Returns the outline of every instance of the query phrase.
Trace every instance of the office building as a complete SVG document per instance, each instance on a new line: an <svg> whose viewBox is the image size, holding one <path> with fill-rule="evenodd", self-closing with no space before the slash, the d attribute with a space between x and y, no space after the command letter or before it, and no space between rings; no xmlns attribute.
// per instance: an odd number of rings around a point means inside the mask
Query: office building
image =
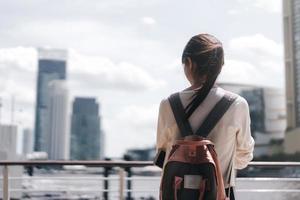
<svg viewBox="0 0 300 200"><path fill-rule="evenodd" d="M258 88L256 89L246 90L242 90L241 92L241 96L243 96L247 101L249 105L249 108L251 120L251 130L254 137L256 132L265 132L265 124L266 120L264 114L265 116L265 107L263 95L263 90L262 88Z"/></svg>
<svg viewBox="0 0 300 200"><path fill-rule="evenodd" d="M287 122L287 128L284 146L285 153L292 154L300 151L299 141L300 139L300 0L284 0L283 5L284 44L285 65L286 91Z"/></svg>
<svg viewBox="0 0 300 200"><path fill-rule="evenodd" d="M0 127L0 160L20 161L21 159L17 154L17 126L15 125L7 125L1 124ZM23 167L17 166L10 166L9 169L9 177L11 177L20 178L10 182L10 187L15 189L17 191L11 191L9 196L13 199L21 199L22 195L21 188L22 190L22 183L21 179L23 172ZM0 188L2 188L2 181L0 181ZM0 197L2 197L2 190L0 190ZM0 175L2 178L2 170L0 170Z"/></svg>
<svg viewBox="0 0 300 200"><path fill-rule="evenodd" d="M2 124L1 126L0 124L0 160L12 160L16 159L17 151L16 153L17 139L17 126L13 125L6 125Z"/></svg>
<svg viewBox="0 0 300 200"><path fill-rule="evenodd" d="M45 141L46 141L47 127L49 127L49 110L48 106L49 102L49 91L48 85L51 81L56 80L65 80L66 78L67 53L63 50L49 49L38 49L38 67L37 88L36 99L35 122L35 136L34 151L45 151L46 146Z"/></svg>
<svg viewBox="0 0 300 200"><path fill-rule="evenodd" d="M97 103L95 98L75 98L73 103L73 107L71 123L71 159L76 160L86 160L103 159L104 149L101 145L105 142L100 140L103 139L101 128L99 112L99 104Z"/></svg>
<svg viewBox="0 0 300 200"><path fill-rule="evenodd" d="M282 143L285 137L286 123L286 115L285 98L284 91L278 88L262 87L253 86L249 85L238 84L220 83L219 85L223 88L227 90L232 91L239 94L244 97L247 101L249 105L249 109L251 121L251 132L255 140L255 147L254 156L270 155L278 152L283 150L283 145L277 145L277 143Z"/></svg>
<svg viewBox="0 0 300 200"><path fill-rule="evenodd" d="M48 126L46 132L46 142L45 140L46 151L48 154L48 158L52 160L64 160L69 159L70 140L70 136L68 126L69 122L68 111L68 90L65 81L58 80L54 80L49 83L48 88L48 94L49 102L48 107L49 119Z"/></svg>
<svg viewBox="0 0 300 200"><path fill-rule="evenodd" d="M284 35L285 61L286 87L286 92L287 114L287 129L294 129L300 127L300 0L283 0L283 13Z"/></svg>
<svg viewBox="0 0 300 200"><path fill-rule="evenodd" d="M33 148L34 138L32 130L28 128L27 128L23 130L23 155L25 155L29 154L33 152Z"/></svg>

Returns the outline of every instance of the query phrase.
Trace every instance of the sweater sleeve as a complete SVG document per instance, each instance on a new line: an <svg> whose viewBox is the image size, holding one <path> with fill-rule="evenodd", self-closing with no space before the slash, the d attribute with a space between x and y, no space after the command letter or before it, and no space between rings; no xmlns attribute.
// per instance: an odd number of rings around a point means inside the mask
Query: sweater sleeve
<svg viewBox="0 0 300 200"><path fill-rule="evenodd" d="M159 111L157 125L156 145L156 149L157 151L160 149L166 150L167 146L167 140L166 131L167 127L165 114L166 114L165 110L166 104L166 100L162 100L159 107Z"/></svg>
<svg viewBox="0 0 300 200"><path fill-rule="evenodd" d="M239 116L238 118L239 120L238 127L239 127L237 132L236 139L237 143L236 147L235 166L236 169L244 169L253 158L254 145L255 143L253 138L251 135L251 129L250 125L251 121L250 117L249 108L247 101L243 98L242 97L240 102L238 102L238 108L237 112Z"/></svg>

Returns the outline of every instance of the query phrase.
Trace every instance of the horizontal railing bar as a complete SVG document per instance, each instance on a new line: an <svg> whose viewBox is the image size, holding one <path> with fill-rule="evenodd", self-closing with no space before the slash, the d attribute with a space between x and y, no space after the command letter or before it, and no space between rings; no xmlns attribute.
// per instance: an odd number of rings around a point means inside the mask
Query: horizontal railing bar
<svg viewBox="0 0 300 200"><path fill-rule="evenodd" d="M148 181L156 180L160 180L161 176L157 176L144 178L145 177L138 177L134 176L132 177L125 177L125 180L138 180L136 181L143 180L150 180Z"/></svg>
<svg viewBox="0 0 300 200"><path fill-rule="evenodd" d="M66 190L60 189L53 189L47 190L29 189L10 189L10 192L27 192L25 193L32 192L75 192L73 193L78 192L109 192L116 193L120 191L118 190L101 190L81 189ZM124 192L138 192L136 193L143 192L158 192L158 189L155 189L151 190L124 190ZM0 191L1 193L1 189Z"/></svg>
<svg viewBox="0 0 300 200"><path fill-rule="evenodd" d="M18 165L25 166L42 166L47 165L45 166L50 166L57 165L55 166L66 165L86 165L90 166L107 167L142 167L154 165L152 161L98 161L100 160L83 161L55 160L41 160L37 161L35 160L33 161L0 161L0 166L2 165L6 165L10 166L14 165L14 166Z"/></svg>
<svg viewBox="0 0 300 200"><path fill-rule="evenodd" d="M94 189L95 190L87 189L66 189L68 190L64 189L50 189L46 190L38 189L10 189L10 192L22 192L20 191L27 192L113 192L115 193L119 191L117 190L112 190L96 189L98 190ZM1 189L0 191L1 193Z"/></svg>
<svg viewBox="0 0 300 200"><path fill-rule="evenodd" d="M300 166L300 162L274 162L266 161L262 162L254 161L249 163L248 167L252 166L257 167L298 167Z"/></svg>
<svg viewBox="0 0 300 200"><path fill-rule="evenodd" d="M97 178L87 177L46 177L39 176L41 177L32 176L34 177L9 177L9 180L15 181L22 180L69 180L76 180L80 181L85 180L96 180L94 181L103 180L117 181L120 179L117 177L110 177L104 178L106 177L100 178L102 177ZM237 180L242 181L277 181L294 182L298 182L300 181L300 177L298 178L277 177L276 178L268 177L246 177L248 178L242 177L237 177ZM134 177L136 176L128 178L128 177L123 178L125 179L123 180L143 181L151 181L160 180L161 177L159 176L143 178L145 177ZM3 178L0 177L1 182Z"/></svg>
<svg viewBox="0 0 300 200"><path fill-rule="evenodd" d="M30 177L9 177L9 180L13 180L11 181L18 180L54 180L61 180L59 179L68 180L100 180L119 180L119 178L117 177L60 177L42 176L34 176ZM0 179L1 180L2 180L1 176Z"/></svg>
<svg viewBox="0 0 300 200"><path fill-rule="evenodd" d="M35 189L10 189L10 192L111 192L116 193L120 191L116 190L105 190L99 189L95 190L87 189L70 189L66 190L60 189L45 190ZM294 193L299 193L300 191L300 189L235 189L236 192L262 192L266 193L273 192L279 193L277 192ZM157 192L158 190L159 189L155 189L151 190L124 190L124 192ZM2 192L1 189L0 192Z"/></svg>
<svg viewBox="0 0 300 200"><path fill-rule="evenodd" d="M73 189L69 190L61 189L50 189L46 190L32 189L10 189L10 192L111 192L115 193L120 191L118 190L106 190L98 189L100 190L82 189ZM129 190L125 189L124 192L157 192L158 190L159 189L147 190ZM0 191L1 193L1 189Z"/></svg>
<svg viewBox="0 0 300 200"><path fill-rule="evenodd" d="M58 166L63 165L84 165L88 166L109 167L140 167L153 166L153 162L151 161L101 161L97 160L93 161L73 161L65 160L67 161L59 160L55 160L23 161L2 161L4 160L0 161L0 166L6 165L13 166L11 165L17 166L15 165L28 166L40 166L45 165L49 166L58 165ZM300 162L259 162L255 161L249 163L248 167L252 166L259 167L300 167Z"/></svg>
<svg viewBox="0 0 300 200"><path fill-rule="evenodd" d="M291 177L293 178L285 177L238 177L236 178L240 181L278 181L276 180L281 181L292 182L296 182L300 181L300 176L299 178Z"/></svg>
<svg viewBox="0 0 300 200"><path fill-rule="evenodd" d="M300 193L300 189L236 189L237 192L248 192L263 193Z"/></svg>

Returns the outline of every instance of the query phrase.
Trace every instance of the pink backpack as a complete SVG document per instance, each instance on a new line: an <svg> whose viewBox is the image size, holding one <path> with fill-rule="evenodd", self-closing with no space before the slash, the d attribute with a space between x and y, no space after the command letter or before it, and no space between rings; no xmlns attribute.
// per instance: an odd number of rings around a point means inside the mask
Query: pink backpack
<svg viewBox="0 0 300 200"><path fill-rule="evenodd" d="M160 187L160 200L227 200L224 187L223 179L218 158L214 148L213 143L206 138L210 132L235 100L235 98L227 94L219 101L208 115L198 130L194 134L188 120L185 116L185 112L178 93L175 93L168 98L175 118L181 134L182 138L176 141L171 150L164 168L163 175Z"/></svg>

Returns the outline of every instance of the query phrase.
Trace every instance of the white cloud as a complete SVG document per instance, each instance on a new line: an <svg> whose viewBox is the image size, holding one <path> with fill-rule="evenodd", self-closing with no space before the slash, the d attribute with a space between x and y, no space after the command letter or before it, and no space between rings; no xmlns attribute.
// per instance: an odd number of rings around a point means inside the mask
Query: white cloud
<svg viewBox="0 0 300 200"><path fill-rule="evenodd" d="M96 87L100 89L110 89L117 90L115 89L130 91L138 91L152 89L154 89L165 86L165 82L154 78L140 66L137 66L128 62L124 62L116 63L107 58L99 56L90 56L79 54L74 51L70 51L70 55L69 70L71 78L76 79L77 83L82 84L89 87L89 88Z"/></svg>
<svg viewBox="0 0 300 200"><path fill-rule="evenodd" d="M245 61L237 60L226 60L226 62L222 69L222 71L218 80L219 82L230 83L240 84L261 85L265 85L265 78L262 73L258 70L257 66L253 65L252 64Z"/></svg>
<svg viewBox="0 0 300 200"><path fill-rule="evenodd" d="M254 0L255 4L253 4L257 7L262 8L270 12L272 12L277 13L281 11L281 6L282 0Z"/></svg>
<svg viewBox="0 0 300 200"><path fill-rule="evenodd" d="M115 118L124 122L122 123L126 124L128 128L135 130L140 130L139 133L142 129L146 129L150 130L154 132L157 115L158 107L158 105L148 106L144 106L130 105L125 108L121 110L119 114ZM132 120L134 116L135 120Z"/></svg>
<svg viewBox="0 0 300 200"><path fill-rule="evenodd" d="M142 23L143 23L147 25L152 25L156 24L156 20L154 18L150 17L144 17L141 19Z"/></svg>
<svg viewBox="0 0 300 200"><path fill-rule="evenodd" d="M282 0L237 0L238 2L244 6L248 6L251 5L258 8L263 9L271 13L277 13L281 12L281 6Z"/></svg>
<svg viewBox="0 0 300 200"><path fill-rule="evenodd" d="M261 34L254 34L256 35L244 36L235 38L229 41L229 51L233 51L228 53L240 53L250 55L260 56L265 56L270 57L268 56L277 57L282 57L283 51L283 46L268 38Z"/></svg>
<svg viewBox="0 0 300 200"><path fill-rule="evenodd" d="M278 63L266 60L266 61L259 62L255 64L253 64L244 60L227 60L218 79L219 82L226 83L243 84L256 86L260 87L264 86L265 87L270 87L283 88L284 73L283 72L283 66Z"/></svg>
<svg viewBox="0 0 300 200"><path fill-rule="evenodd" d="M237 83L250 84L259 86L265 86L283 88L284 86L284 75L283 52L283 46L280 44L268 38L261 34L254 34L256 35L244 36L240 37L230 40L226 55L225 66L224 66L219 80L224 82Z"/></svg>
<svg viewBox="0 0 300 200"><path fill-rule="evenodd" d="M235 9L231 9L226 12L230 15L237 15L242 13L242 10Z"/></svg>
<svg viewBox="0 0 300 200"><path fill-rule="evenodd" d="M11 68L14 67L22 69L28 71L36 71L36 64L37 60L35 58L37 55L35 48L29 47L17 47L13 48L0 48L0 69L6 68L10 68L10 70L14 70Z"/></svg>

